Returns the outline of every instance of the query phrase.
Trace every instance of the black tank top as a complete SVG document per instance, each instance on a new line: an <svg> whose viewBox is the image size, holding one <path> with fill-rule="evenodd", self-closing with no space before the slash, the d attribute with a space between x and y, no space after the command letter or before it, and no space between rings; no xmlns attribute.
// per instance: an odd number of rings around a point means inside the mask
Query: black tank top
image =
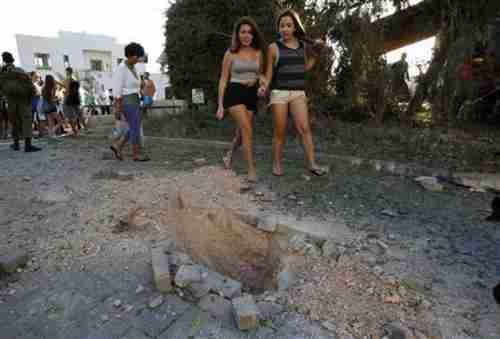
<svg viewBox="0 0 500 339"><path fill-rule="evenodd" d="M278 61L274 68L274 74L271 89L290 90L305 90L305 51L303 43L299 41L299 47L296 49L289 48L282 42L279 39L276 43L279 51Z"/></svg>

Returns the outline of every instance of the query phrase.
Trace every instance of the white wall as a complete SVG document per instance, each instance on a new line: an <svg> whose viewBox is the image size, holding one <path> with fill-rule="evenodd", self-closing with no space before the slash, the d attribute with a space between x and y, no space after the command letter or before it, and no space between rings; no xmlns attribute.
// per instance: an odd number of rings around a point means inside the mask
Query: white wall
<svg viewBox="0 0 500 339"><path fill-rule="evenodd" d="M16 35L16 39L20 65L25 71L38 71L43 77L48 74L55 75L57 80L58 76L64 76L65 72L64 55L69 55L69 65L78 73L90 69L90 59L99 59L103 61L104 72L92 72L99 84L97 87L98 91L104 86L105 90L112 87L112 72L116 67L118 58L124 58L124 46L117 43L115 38L101 35L60 31L57 37L43 37L24 35ZM49 54L51 70L41 70L37 68L34 61L34 57L36 53Z"/></svg>

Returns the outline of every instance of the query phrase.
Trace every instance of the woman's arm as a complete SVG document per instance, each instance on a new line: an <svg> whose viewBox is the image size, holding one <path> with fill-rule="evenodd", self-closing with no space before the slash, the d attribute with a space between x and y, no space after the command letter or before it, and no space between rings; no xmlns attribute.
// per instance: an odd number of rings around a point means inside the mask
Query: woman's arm
<svg viewBox="0 0 500 339"><path fill-rule="evenodd" d="M315 67L318 58L318 54L309 55L307 52L307 49L305 49L305 71L308 72ZM318 53L318 48L322 48L325 46L323 41L318 39L313 46L313 49L316 49L316 53Z"/></svg>
<svg viewBox="0 0 500 339"><path fill-rule="evenodd" d="M232 65L232 58L231 54L228 50L224 56L218 90L218 109L216 115L218 119L222 119L224 115L223 101L228 80L229 81L231 65Z"/></svg>
<svg viewBox="0 0 500 339"><path fill-rule="evenodd" d="M262 97L269 88L273 75L273 69L277 56L277 47L276 43L272 43L269 47L268 49L266 61L265 65L262 66L265 70L265 75L262 80L263 80L263 82L260 86L259 91L259 95Z"/></svg>

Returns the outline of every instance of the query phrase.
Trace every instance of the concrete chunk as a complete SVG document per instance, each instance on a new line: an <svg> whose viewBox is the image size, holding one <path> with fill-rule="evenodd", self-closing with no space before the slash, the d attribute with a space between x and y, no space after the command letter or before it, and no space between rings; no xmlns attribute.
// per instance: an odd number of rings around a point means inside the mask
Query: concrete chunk
<svg viewBox="0 0 500 339"><path fill-rule="evenodd" d="M28 253L23 251L16 251L8 255L0 256L0 272L11 273L15 273L17 269L26 265L29 259Z"/></svg>
<svg viewBox="0 0 500 339"><path fill-rule="evenodd" d="M169 269L169 265L168 256L164 252L163 247L160 247L152 249L152 264L155 284L158 290L163 293L170 292L172 289L172 283Z"/></svg>
<svg viewBox="0 0 500 339"><path fill-rule="evenodd" d="M179 287L183 288L187 287L193 283L201 283L203 278L202 277L203 272L206 274L207 269L199 265L182 265L179 269L175 277L175 284Z"/></svg>
<svg viewBox="0 0 500 339"><path fill-rule="evenodd" d="M264 216L260 218L258 223L257 228L264 231L272 233L276 231L277 226L279 222L277 217L268 215L269 216Z"/></svg>
<svg viewBox="0 0 500 339"><path fill-rule="evenodd" d="M242 330L249 330L253 329L257 327L257 321L259 318L259 311L257 306L252 296L247 294L246 296L238 298L232 300L234 316L239 329Z"/></svg>

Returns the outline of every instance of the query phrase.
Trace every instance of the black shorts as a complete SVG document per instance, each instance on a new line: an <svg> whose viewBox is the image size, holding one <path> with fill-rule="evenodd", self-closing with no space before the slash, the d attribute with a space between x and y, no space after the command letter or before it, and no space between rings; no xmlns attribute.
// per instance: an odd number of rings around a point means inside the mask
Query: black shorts
<svg viewBox="0 0 500 339"><path fill-rule="evenodd" d="M223 104L225 109L238 105L245 105L248 110L257 113L257 99L258 101L257 90L258 90L257 86L248 87L239 83L230 82L225 91L224 100Z"/></svg>

